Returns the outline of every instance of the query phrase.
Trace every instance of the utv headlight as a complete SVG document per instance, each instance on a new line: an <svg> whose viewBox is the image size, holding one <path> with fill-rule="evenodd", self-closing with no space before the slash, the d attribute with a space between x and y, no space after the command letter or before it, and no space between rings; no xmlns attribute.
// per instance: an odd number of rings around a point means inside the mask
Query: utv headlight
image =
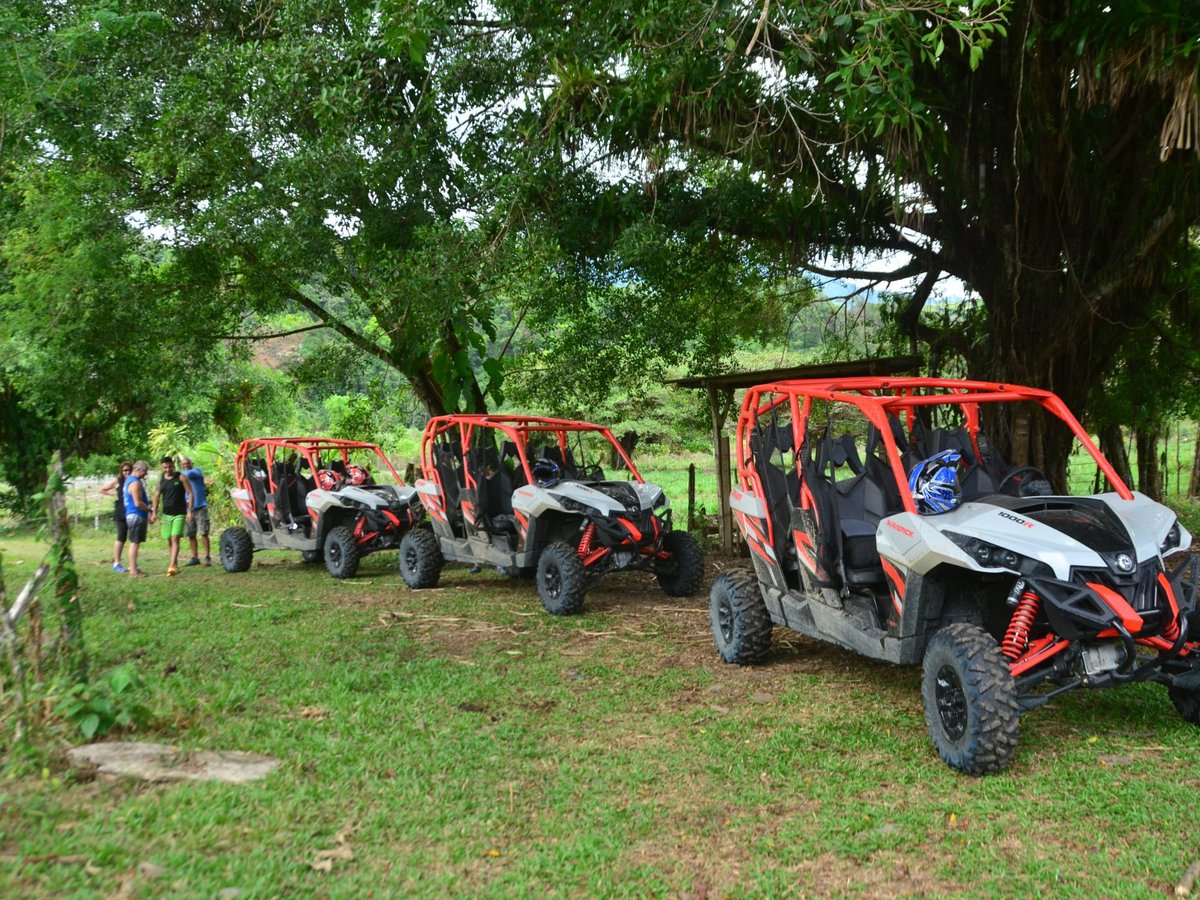
<svg viewBox="0 0 1200 900"><path fill-rule="evenodd" d="M652 506L653 509L658 509L667 505L667 499L665 493L660 491Z"/></svg>
<svg viewBox="0 0 1200 900"><path fill-rule="evenodd" d="M576 512L583 514L597 515L600 513L596 509L571 498L563 497L556 498L561 506L567 511Z"/></svg>
<svg viewBox="0 0 1200 900"><path fill-rule="evenodd" d="M1181 542L1181 528L1178 519L1176 519L1165 538L1160 547L1160 555L1180 546Z"/></svg>
<svg viewBox="0 0 1200 900"><path fill-rule="evenodd" d="M978 539L947 531L942 533L973 558L979 565L990 568L1000 568L1012 570L1025 575L1053 576L1053 569L1045 563L1019 554L1010 549L997 546Z"/></svg>

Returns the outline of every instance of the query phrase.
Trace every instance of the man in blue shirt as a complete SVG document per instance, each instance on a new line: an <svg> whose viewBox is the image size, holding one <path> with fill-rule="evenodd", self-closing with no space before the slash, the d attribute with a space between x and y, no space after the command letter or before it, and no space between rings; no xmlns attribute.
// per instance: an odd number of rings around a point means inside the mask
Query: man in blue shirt
<svg viewBox="0 0 1200 900"><path fill-rule="evenodd" d="M205 552L204 565L211 567L210 524L206 493L206 485L211 484L211 479L206 479L202 470L194 466L192 460L186 456L181 458L183 470L181 474L188 479L192 489L193 504L192 508L193 516L186 524L186 535L189 541L191 557L185 565L192 566L201 564L198 554L198 536L202 539Z"/></svg>
<svg viewBox="0 0 1200 900"><path fill-rule="evenodd" d="M138 556L141 543L145 542L147 535L147 521L152 509L146 494L144 482L149 466L145 460L139 460L133 463L132 472L122 485L122 496L127 525L127 537L129 545L129 559L128 574L132 577L147 577L138 565Z"/></svg>

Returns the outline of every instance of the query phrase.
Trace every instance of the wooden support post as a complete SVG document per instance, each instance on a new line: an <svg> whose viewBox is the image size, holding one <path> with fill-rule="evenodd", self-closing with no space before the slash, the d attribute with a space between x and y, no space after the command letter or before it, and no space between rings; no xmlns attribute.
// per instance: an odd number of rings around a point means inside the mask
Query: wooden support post
<svg viewBox="0 0 1200 900"><path fill-rule="evenodd" d="M696 484L696 468L694 463L689 465L688 470L688 506L687 529L689 533L693 532L695 527Z"/></svg>
<svg viewBox="0 0 1200 900"><path fill-rule="evenodd" d="M727 402L723 410L721 397L716 386L711 385L707 387L712 418L713 440L717 474L719 537L721 552L730 554L733 549L733 517L729 497L731 489L730 460L730 447L729 438L723 434L723 427L727 409L733 393L732 389L727 389Z"/></svg>
<svg viewBox="0 0 1200 900"><path fill-rule="evenodd" d="M719 442L719 488L721 500L720 507L720 526L721 548L722 552L728 554L733 552L733 517L730 503L731 481L731 469L730 440L727 435L721 434Z"/></svg>

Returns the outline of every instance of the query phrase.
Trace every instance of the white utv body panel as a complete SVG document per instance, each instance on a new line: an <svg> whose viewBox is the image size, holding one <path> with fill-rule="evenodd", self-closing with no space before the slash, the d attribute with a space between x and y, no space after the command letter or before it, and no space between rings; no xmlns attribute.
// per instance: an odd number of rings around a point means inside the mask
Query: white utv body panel
<svg viewBox="0 0 1200 900"><path fill-rule="evenodd" d="M583 482L566 481L547 487L525 485L514 491L512 501L513 509L531 517L537 517L549 511L558 511L579 514L579 509L568 509L560 500L568 499L602 515L627 515L626 508L615 499ZM619 482L633 488L643 512L655 509L654 504L662 500L657 510L664 511L670 507L660 487L651 483Z"/></svg>
<svg viewBox="0 0 1200 900"><path fill-rule="evenodd" d="M408 486L402 487L394 485L377 485L368 487L347 485L336 491L318 489L308 492L304 504L310 509L321 512L332 507L378 509L388 508L401 501L410 501L418 492L416 488Z"/></svg>
<svg viewBox="0 0 1200 900"><path fill-rule="evenodd" d="M441 492L436 482L423 478L418 478L414 484L414 488L415 492L421 495L436 497L441 497Z"/></svg>
<svg viewBox="0 0 1200 900"><path fill-rule="evenodd" d="M1069 580L1072 567L1104 568L1108 565L1098 552L1052 526L998 505L970 502L947 513L934 516L901 513L882 519L876 533L877 546L882 556L914 573L924 575L943 563L975 571L995 573L1013 570L1001 564L984 565L945 535L949 532L976 539L1048 565L1058 580ZM1123 500L1114 492L1088 498L1068 497L1042 497L1029 500L1077 502L1081 499L1098 499L1117 515L1130 537L1136 557L1132 562L1139 564L1156 557L1176 518L1168 508L1139 493L1131 500ZM1167 553L1187 549L1192 537L1180 525L1180 543Z"/></svg>

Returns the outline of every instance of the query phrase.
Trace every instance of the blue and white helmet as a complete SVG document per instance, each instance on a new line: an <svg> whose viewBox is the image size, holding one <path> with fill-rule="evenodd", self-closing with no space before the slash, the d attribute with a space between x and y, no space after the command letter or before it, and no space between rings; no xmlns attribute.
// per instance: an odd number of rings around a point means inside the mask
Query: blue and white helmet
<svg viewBox="0 0 1200 900"><path fill-rule="evenodd" d="M909 475L908 485L921 514L941 514L957 508L961 501L961 493L957 477L957 467L962 454L955 450L945 450L914 465Z"/></svg>
<svg viewBox="0 0 1200 900"><path fill-rule="evenodd" d="M540 487L552 487L560 481L561 469L557 463L549 459L542 458L534 461L531 465L531 473L536 485Z"/></svg>

